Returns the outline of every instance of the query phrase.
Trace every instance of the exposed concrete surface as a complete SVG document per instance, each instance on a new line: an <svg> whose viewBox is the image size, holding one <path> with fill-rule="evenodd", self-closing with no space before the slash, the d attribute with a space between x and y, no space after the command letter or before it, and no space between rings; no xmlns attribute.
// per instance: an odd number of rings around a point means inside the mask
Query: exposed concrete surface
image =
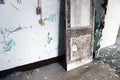
<svg viewBox="0 0 120 80"><path fill-rule="evenodd" d="M116 44L105 48L101 49L99 53L99 59L108 64L109 64L109 65L116 73L120 74L120 29L119 29L116 41ZM111 37L113 36L108 36Z"/></svg>
<svg viewBox="0 0 120 80"><path fill-rule="evenodd" d="M109 47L108 47L100 50L100 51L99 59L104 60L102 61L110 65L111 68L113 69L118 73L120 73L120 46L116 45L114 45Z"/></svg>
<svg viewBox="0 0 120 80"><path fill-rule="evenodd" d="M120 77L111 70L108 65L104 64L102 61L98 61L96 62L92 62L88 64L75 69L68 72L67 72L57 63L56 63L46 66L33 70L24 72L17 72L10 75L8 75L8 77L0 79L1 80L120 80Z"/></svg>

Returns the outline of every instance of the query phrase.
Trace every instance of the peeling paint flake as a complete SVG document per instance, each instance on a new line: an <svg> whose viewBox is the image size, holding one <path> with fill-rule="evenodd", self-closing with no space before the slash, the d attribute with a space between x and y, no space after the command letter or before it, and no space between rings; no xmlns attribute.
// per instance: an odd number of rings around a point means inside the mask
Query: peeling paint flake
<svg viewBox="0 0 120 80"><path fill-rule="evenodd" d="M48 39L47 42L49 45L53 39L53 38L50 33L49 31L47 38Z"/></svg>

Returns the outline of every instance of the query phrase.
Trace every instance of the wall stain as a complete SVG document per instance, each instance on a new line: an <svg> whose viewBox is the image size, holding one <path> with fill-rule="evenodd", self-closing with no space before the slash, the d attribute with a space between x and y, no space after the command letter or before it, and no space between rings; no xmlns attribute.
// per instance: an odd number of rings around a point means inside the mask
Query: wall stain
<svg viewBox="0 0 120 80"><path fill-rule="evenodd" d="M10 60L8 60L8 63L12 61Z"/></svg>
<svg viewBox="0 0 120 80"><path fill-rule="evenodd" d="M38 57L38 59L41 59L41 57Z"/></svg>
<svg viewBox="0 0 120 80"><path fill-rule="evenodd" d="M20 61L23 61L21 60L23 59L19 58Z"/></svg>
<svg viewBox="0 0 120 80"><path fill-rule="evenodd" d="M46 44L44 46L46 49Z"/></svg>

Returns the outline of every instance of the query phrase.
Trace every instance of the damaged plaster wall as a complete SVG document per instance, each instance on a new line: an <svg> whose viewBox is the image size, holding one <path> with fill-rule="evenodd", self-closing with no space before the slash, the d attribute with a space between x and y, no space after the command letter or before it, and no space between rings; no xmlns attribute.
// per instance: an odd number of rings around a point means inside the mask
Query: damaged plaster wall
<svg viewBox="0 0 120 80"><path fill-rule="evenodd" d="M102 33L102 32L104 25L104 16L106 12L106 10L107 2L104 0L96 0L95 5L95 21L94 25L95 23L94 34L94 53L97 53L99 48L100 48L100 40ZM94 54L93 56L95 57Z"/></svg>
<svg viewBox="0 0 120 80"><path fill-rule="evenodd" d="M17 0L5 0L5 4L0 4L0 71L12 68L23 65L36 62L39 61L51 58L56 57L59 55L63 55L62 54L58 54L58 44L59 26L59 18L60 4L60 0L41 0L42 2L42 12L43 16L42 17L45 22L45 26L41 26L39 23L40 15L36 15L36 8L38 5L37 0L21 0L21 2L17 2Z"/></svg>
<svg viewBox="0 0 120 80"><path fill-rule="evenodd" d="M105 26L102 32L102 35L100 43L101 47L101 48L109 46L115 44L117 36L118 30L119 30L120 20L120 9L119 11L120 5L120 0L108 0L108 4L107 11L105 19Z"/></svg>

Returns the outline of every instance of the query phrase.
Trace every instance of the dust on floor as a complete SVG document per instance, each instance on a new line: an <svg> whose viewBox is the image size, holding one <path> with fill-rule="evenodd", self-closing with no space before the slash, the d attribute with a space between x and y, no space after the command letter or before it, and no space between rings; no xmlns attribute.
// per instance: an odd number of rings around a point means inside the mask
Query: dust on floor
<svg viewBox="0 0 120 80"><path fill-rule="evenodd" d="M102 61L94 61L96 62L92 62L88 64L75 69L68 72L67 73L63 67L61 67L61 65L57 63L52 63L54 64L49 65L39 68L28 71L22 72L16 72L12 74L9 75L5 78L0 79L1 80L120 80L120 79L119 75L115 74L113 70L109 67L110 66L106 64Z"/></svg>

